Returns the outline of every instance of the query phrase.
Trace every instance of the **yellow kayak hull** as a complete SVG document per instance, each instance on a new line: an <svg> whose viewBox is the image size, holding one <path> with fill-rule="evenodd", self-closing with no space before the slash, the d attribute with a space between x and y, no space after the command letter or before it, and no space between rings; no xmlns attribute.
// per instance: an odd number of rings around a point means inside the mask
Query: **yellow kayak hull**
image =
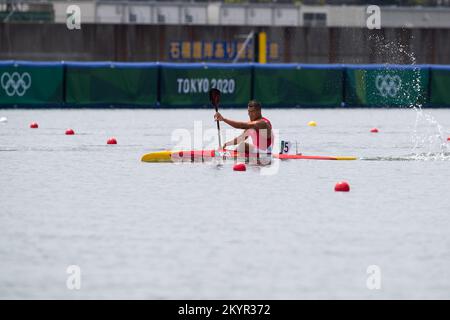
<svg viewBox="0 0 450 320"><path fill-rule="evenodd" d="M142 162L173 162L172 159L172 152L170 151L160 151L158 152L154 152L143 155L141 159Z"/></svg>

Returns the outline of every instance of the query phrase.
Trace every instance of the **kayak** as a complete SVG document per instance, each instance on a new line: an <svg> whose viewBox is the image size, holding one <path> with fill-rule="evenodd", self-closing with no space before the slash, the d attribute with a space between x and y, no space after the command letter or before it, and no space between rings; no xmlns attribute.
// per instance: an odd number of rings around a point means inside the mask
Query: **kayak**
<svg viewBox="0 0 450 320"><path fill-rule="evenodd" d="M243 160L254 159L258 159L260 155L256 154L240 153L234 150L201 150L179 151L173 151L165 150L156 152L148 153L142 156L141 161L145 162L201 162L215 159L234 160L245 159ZM357 160L357 157L347 156L319 156L313 155L291 154L272 154L272 158L277 158L283 160Z"/></svg>

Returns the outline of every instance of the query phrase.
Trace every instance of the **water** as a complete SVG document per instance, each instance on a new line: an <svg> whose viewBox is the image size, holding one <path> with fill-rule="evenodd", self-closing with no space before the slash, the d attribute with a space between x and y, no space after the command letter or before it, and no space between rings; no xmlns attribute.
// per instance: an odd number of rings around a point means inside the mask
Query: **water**
<svg viewBox="0 0 450 320"><path fill-rule="evenodd" d="M426 121L418 121L415 110L397 109L303 110L298 109L268 110L264 112L285 139L298 142L300 150L305 154L356 156L370 161L287 161L280 163L276 175L263 175L260 167L251 167L245 172L233 172L231 162L220 167L210 164L164 164L140 163L143 153L172 147L171 135L174 129L184 128L193 131L195 121L203 121L204 129L215 128L212 110L0 110L0 115L9 121L0 125L0 298L75 299L83 298L240 299L366 298L375 299L450 298L450 182L449 175L450 153L441 144L415 144L414 135L435 134L436 125ZM69 290L66 285L68 265L78 265L81 269L81 290ZM423 110L438 121L445 135L450 136L450 110ZM377 264L381 271L381 290L367 289L367 267ZM347 179L351 187L351 193L335 193L334 184ZM224 116L246 120L246 110L224 110ZM75 129L76 136L64 136L64 130L69 127ZM117 137L118 145L105 145L110 136ZM28 129L31 121L39 122L39 129ZM305 124L313 119L318 127L309 127ZM369 132L372 127L380 128L378 135Z"/></svg>

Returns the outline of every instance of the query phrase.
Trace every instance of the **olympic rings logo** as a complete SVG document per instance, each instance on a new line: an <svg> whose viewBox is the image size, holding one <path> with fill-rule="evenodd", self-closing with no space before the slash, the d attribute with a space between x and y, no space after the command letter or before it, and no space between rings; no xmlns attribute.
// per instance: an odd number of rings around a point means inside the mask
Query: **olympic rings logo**
<svg viewBox="0 0 450 320"><path fill-rule="evenodd" d="M380 93L385 98L389 96L393 98L397 96L398 93L402 87L402 83L401 78L397 75L393 76L387 75L378 75L376 78L375 83L376 87Z"/></svg>
<svg viewBox="0 0 450 320"><path fill-rule="evenodd" d="M0 80L1 87L3 88L8 96L12 96L16 95L19 96L23 96L30 87L31 85L31 78L30 74L26 72L21 74L15 72L11 74L4 72L1 77Z"/></svg>

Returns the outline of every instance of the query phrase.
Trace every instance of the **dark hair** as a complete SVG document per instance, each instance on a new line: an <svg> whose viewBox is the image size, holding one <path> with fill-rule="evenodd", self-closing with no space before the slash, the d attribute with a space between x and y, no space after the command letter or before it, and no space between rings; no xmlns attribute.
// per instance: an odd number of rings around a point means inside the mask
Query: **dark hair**
<svg viewBox="0 0 450 320"><path fill-rule="evenodd" d="M261 103L255 100L251 100L250 102L249 100L248 107L252 107L258 110L261 110Z"/></svg>

